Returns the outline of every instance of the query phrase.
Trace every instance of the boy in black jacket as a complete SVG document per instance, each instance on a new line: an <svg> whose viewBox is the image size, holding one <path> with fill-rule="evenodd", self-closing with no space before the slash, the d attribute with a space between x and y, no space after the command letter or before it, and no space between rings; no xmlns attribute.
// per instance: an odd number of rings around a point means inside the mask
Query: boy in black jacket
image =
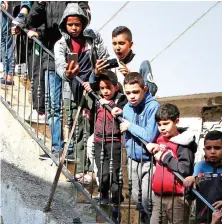
<svg viewBox="0 0 222 224"><path fill-rule="evenodd" d="M184 177L188 176L193 172L194 156L197 149L194 135L188 131L181 132L177 127L177 123L179 122L179 117L180 113L177 107L172 104L162 104L158 110L155 117L160 134L155 143L150 143L146 146L149 152L154 154L156 162L156 169L153 175L152 182L152 191L154 192L153 199L153 209L150 223L157 223L162 219L162 224L173 223L188 223L189 219L190 204L183 198L184 192L184 188L174 175L172 171L177 172Z"/></svg>
<svg viewBox="0 0 222 224"><path fill-rule="evenodd" d="M111 71L107 71L100 75L98 80L100 92L102 97L97 104L96 107L97 118L96 119L94 136L95 148L95 157L96 165L98 169L98 175L100 182L99 187L103 202L107 203L109 198L110 174L109 175L110 164L112 160L113 166L112 180L111 191L112 195L111 202L115 204L121 203L123 200L122 194L119 202L119 186L118 184L119 172L121 164L121 135L118 123L113 118L113 117L109 111L104 109L101 105L107 104L113 108L118 107L122 109L127 102L126 96L119 92L119 87L117 78L116 74ZM104 154L104 159L100 156L102 151ZM101 167L101 160L103 159L103 167ZM85 85L87 91L89 90Z"/></svg>

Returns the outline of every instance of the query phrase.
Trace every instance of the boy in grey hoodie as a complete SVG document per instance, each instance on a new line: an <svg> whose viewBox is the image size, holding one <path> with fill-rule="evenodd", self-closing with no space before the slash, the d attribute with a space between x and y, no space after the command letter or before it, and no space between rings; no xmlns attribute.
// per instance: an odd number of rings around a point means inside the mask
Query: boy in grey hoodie
<svg viewBox="0 0 222 224"><path fill-rule="evenodd" d="M88 82L91 73L95 66L96 60L103 58L108 58L108 50L104 47L102 38L100 37L99 33L91 29L85 29L89 22L89 18L86 14L77 3L70 3L65 10L62 17L59 27L62 37L59 41L57 41L54 48L55 58L55 64L57 73L63 80L68 81L64 83L64 90L63 94L64 98L68 99L68 102L64 102L67 110L72 109L73 111L73 117L75 117L80 98L83 94L83 88L78 82L75 78L75 76L79 76L84 82ZM77 155L79 162L81 165L84 163L83 142L83 118L80 114L79 121L79 136L77 140ZM68 53L78 53L78 62L70 61L69 62L67 57ZM77 173L80 173L79 177L82 178L82 174L83 170L80 168L83 166L78 166ZM89 123L87 126L89 127Z"/></svg>

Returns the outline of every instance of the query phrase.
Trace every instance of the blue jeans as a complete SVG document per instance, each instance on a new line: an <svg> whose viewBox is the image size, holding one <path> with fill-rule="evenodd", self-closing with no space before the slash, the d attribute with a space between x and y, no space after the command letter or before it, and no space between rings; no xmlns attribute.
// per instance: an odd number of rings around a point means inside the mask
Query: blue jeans
<svg viewBox="0 0 222 224"><path fill-rule="evenodd" d="M62 126L60 118L61 101L62 91L62 81L60 77L53 71L47 71L46 69L45 74L45 94L47 98L48 95L47 115L48 120L50 128L51 135L52 141L52 147L53 147L55 151L62 151L64 147L64 141L63 137Z"/></svg>
<svg viewBox="0 0 222 224"><path fill-rule="evenodd" d="M13 74L12 67L13 49L13 38L10 31L11 27L11 21L12 20L8 19L8 25L7 22L7 17L3 12L2 15L2 26L1 31L2 29L1 40L1 46L2 60L3 64L4 72L5 75L9 74L11 75ZM8 27L8 32L9 34L7 38L7 25ZM7 51L6 49L7 47ZM7 52L7 56L6 54Z"/></svg>

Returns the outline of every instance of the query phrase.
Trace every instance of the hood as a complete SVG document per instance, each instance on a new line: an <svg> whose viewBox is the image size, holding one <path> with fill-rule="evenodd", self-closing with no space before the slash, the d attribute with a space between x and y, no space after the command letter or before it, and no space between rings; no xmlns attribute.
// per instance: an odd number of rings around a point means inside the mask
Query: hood
<svg viewBox="0 0 222 224"><path fill-rule="evenodd" d="M59 25L59 29L61 33L65 38L65 39L69 39L70 37L66 30L66 18L69 16L78 16L82 18L84 22L83 27L83 32L89 22L88 18L82 9L79 5L78 3L69 3L66 8L64 12L61 20Z"/></svg>
<svg viewBox="0 0 222 224"><path fill-rule="evenodd" d="M171 138L170 139L171 142L175 143L180 145L187 146L194 142L195 142L195 134L191 131L184 131L178 135ZM181 131L179 130L178 130L179 132Z"/></svg>

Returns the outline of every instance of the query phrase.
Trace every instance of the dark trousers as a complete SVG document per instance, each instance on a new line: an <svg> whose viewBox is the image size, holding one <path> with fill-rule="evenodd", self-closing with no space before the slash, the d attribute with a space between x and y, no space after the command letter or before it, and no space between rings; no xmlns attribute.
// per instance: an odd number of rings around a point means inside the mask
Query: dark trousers
<svg viewBox="0 0 222 224"><path fill-rule="evenodd" d="M112 199L112 203L118 204L119 202L119 173L121 165L121 143L119 142L113 142L113 147L111 150L111 142L108 142L104 143L104 163L102 169L102 181L101 178L101 158L100 160L101 155L102 143L100 142L95 142L95 159L98 170L98 174L97 174L99 178L100 184L99 188L103 196L108 197L108 192L110 188L110 175L109 170L110 172L110 165L111 153L112 151L113 161L113 165L112 182L111 187ZM122 202L123 198L122 193L121 195L120 202Z"/></svg>
<svg viewBox="0 0 222 224"><path fill-rule="evenodd" d="M28 59L28 69L31 81L33 77L33 89L32 93L33 105L33 109L37 110L38 113L45 113L45 76L43 70L43 61L40 62L40 56L38 54L37 50L34 52L31 51L29 56ZM33 52L34 54L34 63L33 60ZM40 64L41 62L41 70L40 68Z"/></svg>

